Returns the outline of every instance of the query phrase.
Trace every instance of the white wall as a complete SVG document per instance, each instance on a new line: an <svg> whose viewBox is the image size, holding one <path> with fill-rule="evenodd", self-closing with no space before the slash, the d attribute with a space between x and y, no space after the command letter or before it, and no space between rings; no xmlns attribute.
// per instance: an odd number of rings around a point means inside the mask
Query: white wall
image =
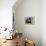
<svg viewBox="0 0 46 46"><path fill-rule="evenodd" d="M0 0L0 27L6 27L10 29L12 28L12 8L13 4L17 1L15 0Z"/></svg>
<svg viewBox="0 0 46 46"><path fill-rule="evenodd" d="M15 13L16 16L15 16L15 19L17 19L15 20L16 24L15 26L18 29L18 31L23 32L25 34L25 32L27 33L27 32L30 33L30 31L29 31L30 29L33 30L33 29L37 29L38 30L38 28L35 26L35 28L32 29L32 27L34 27L34 26L33 26L32 25L30 26L30 25L24 25L25 23L24 23L24 20L26 16L30 16L30 12L28 12L28 10L31 11L28 9L28 5L27 6L23 6L24 8L22 8L22 6L20 6L21 8L19 8L20 9L20 11L19 10L18 11L15 9L17 11L17 15L16 15L16 12ZM41 31L40 35L41 34L41 43L42 43L42 46L46 46L46 0L41 0L41 19L40 20L41 20L41 30L39 30L39 33ZM31 31L31 34L35 32L36 33L37 31L36 30L35 31ZM39 8L37 8L37 12L36 13L38 12L38 9L40 10ZM17 7L14 4L15 8ZM25 3L23 5L27 5ZM35 4L33 3L34 4L34 7L35 7ZM28 9L27 11L24 10ZM27 12L27 13L24 13L24 12ZM39 21L38 24L40 24ZM37 2L38 0L36 2L39 3L39 2ZM38 5L37 3L36 5ZM35 14L34 15L36 16ZM22 12L22 11L24 11ZM18 13L18 12L20 12ZM18 18L20 18L18 19ZM38 18L37 19L38 20ZM18 21L18 20L20 20ZM34 35L36 35L34 34ZM33 0L32 0L33 1ZM35 1L34 1L35 2ZM31 2L30 2L31 3ZM40 6L40 5L39 6ZM18 8L17 8L18 9ZM25 9L24 9L25 8ZM35 8L34 8L35 9ZM22 9L23 9L23 10ZM35 10L34 10L35 11ZM24 13L24 14L23 14ZM29 15L28 14L29 14ZM17 20L17 21L16 20ZM21 26L20 26L21 25ZM38 26L39 27L39 26ZM31 28L30 28L31 27ZM36 31L36 32L35 31ZM33 35L32 35L33 36ZM38 40L39 40L39 39Z"/></svg>
<svg viewBox="0 0 46 46"><path fill-rule="evenodd" d="M15 20L15 28L19 31L17 32L22 32L23 33L25 38L28 37L26 38L31 39L35 41L36 45L37 46L42 46L40 45L41 43L41 0L23 0L23 2L19 5L16 7L14 4L14 9L12 9L16 11L14 12ZM25 17L30 17L28 16L32 17L30 16L35 16L35 24L34 25L30 24L25 24Z"/></svg>
<svg viewBox="0 0 46 46"><path fill-rule="evenodd" d="M41 8L41 16L42 14L41 19L41 30L42 28L41 32L42 44L42 46L46 46L46 0L42 0L41 5L42 3Z"/></svg>

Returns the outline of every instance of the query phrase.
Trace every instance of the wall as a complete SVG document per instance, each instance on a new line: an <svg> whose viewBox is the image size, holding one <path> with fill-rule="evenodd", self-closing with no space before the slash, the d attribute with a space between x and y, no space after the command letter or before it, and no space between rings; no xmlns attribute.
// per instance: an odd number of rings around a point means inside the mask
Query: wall
<svg viewBox="0 0 46 46"><path fill-rule="evenodd" d="M25 38L34 40L36 44L36 46L41 46L41 0L23 0L16 8L16 5L14 5L13 9L14 15L15 19L14 17L15 21L15 29L19 30L18 31L18 32L22 32L24 37ZM30 16L35 16L35 21L34 25L30 24L25 24L25 17L29 17Z"/></svg>
<svg viewBox="0 0 46 46"><path fill-rule="evenodd" d="M42 42L42 46L46 46L46 0L42 0L41 3L42 4L41 7L41 16L42 14L41 19L41 36L42 40L41 38Z"/></svg>

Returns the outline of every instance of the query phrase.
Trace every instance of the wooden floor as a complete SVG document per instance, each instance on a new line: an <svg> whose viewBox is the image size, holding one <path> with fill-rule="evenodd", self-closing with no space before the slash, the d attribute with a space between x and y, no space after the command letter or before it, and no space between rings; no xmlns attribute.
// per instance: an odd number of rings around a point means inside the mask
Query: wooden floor
<svg viewBox="0 0 46 46"><path fill-rule="evenodd" d="M2 43L0 46L16 46L15 41L15 39L11 40L6 40L6 42Z"/></svg>
<svg viewBox="0 0 46 46"><path fill-rule="evenodd" d="M0 39L0 42L6 40L6 42L0 44L0 46L16 46L17 45L18 46L18 45L21 45L22 46L22 37L20 37L22 35L19 33L19 35L17 34L15 36L12 37L13 39L12 40ZM20 35L20 36L19 35ZM19 43L18 43L19 42Z"/></svg>

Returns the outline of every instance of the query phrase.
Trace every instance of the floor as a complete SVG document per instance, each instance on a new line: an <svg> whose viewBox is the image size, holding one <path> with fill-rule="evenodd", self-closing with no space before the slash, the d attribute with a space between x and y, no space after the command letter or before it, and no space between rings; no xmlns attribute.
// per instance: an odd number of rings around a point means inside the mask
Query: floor
<svg viewBox="0 0 46 46"><path fill-rule="evenodd" d="M0 45L1 46L16 46L16 42L16 39L11 39L13 40L7 40L1 44ZM21 46L23 46L25 45L21 42L19 42L19 43L17 46L19 46L20 43L20 45ZM3 41L3 40L2 39L2 41Z"/></svg>
<svg viewBox="0 0 46 46"><path fill-rule="evenodd" d="M15 39L11 40L6 40L6 42L2 43L0 46L16 46L15 41Z"/></svg>
<svg viewBox="0 0 46 46"><path fill-rule="evenodd" d="M12 40L0 39L0 46L20 46L18 45L22 46L23 43L21 42L23 41L22 38L22 36L21 38L18 34L17 36L14 36ZM6 40L5 41L5 42L2 41ZM2 44L2 42L3 42L3 43ZM17 43L16 44L16 42L17 42Z"/></svg>

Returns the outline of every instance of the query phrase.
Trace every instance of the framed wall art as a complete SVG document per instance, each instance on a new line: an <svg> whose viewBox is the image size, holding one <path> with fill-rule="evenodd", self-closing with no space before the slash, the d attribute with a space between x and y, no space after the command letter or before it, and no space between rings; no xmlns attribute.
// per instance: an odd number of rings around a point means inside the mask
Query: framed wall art
<svg viewBox="0 0 46 46"><path fill-rule="evenodd" d="M33 16L29 17L25 17L25 24L34 24L35 22L35 17Z"/></svg>

